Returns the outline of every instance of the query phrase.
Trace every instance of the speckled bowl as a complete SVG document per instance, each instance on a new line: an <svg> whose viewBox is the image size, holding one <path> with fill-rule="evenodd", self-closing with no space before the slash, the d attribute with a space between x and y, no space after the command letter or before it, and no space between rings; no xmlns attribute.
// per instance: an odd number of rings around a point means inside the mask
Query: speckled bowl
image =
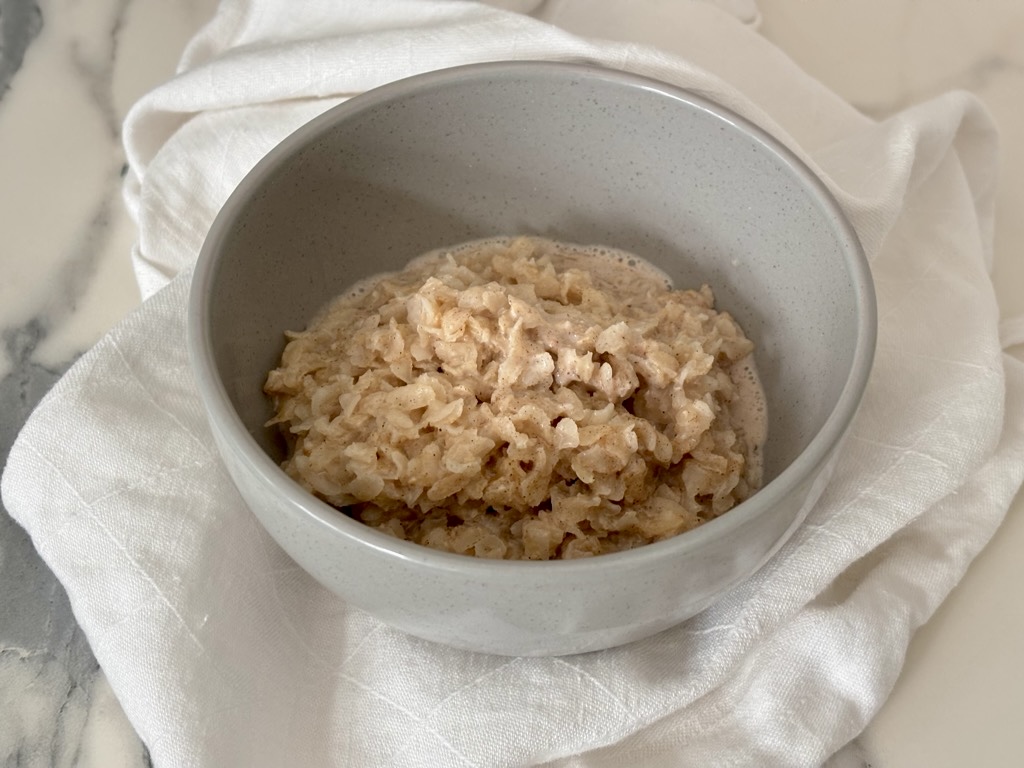
<svg viewBox="0 0 1024 768"><path fill-rule="evenodd" d="M241 494L266 529L301 566L340 597L400 629L427 639L477 651L517 655L556 655L607 648L651 635L693 616L759 569L803 520L827 480L832 457L861 399L872 361L876 318L869 271L855 235L826 189L796 158L758 128L698 96L651 80L594 67L536 62L468 66L426 74L375 89L323 114L281 142L240 184L213 225L196 267L189 311L189 341L195 375L219 449ZM765 487L747 502L697 530L632 551L564 562L495 562L438 552L384 535L354 521L303 491L278 468L282 448L265 424L270 407L260 388L283 347L283 330L301 328L326 301L362 277L402 267L410 258L434 248L498 234L536 234L567 241L604 244L640 254L668 273L680 287L711 283L720 307L732 311L754 342L770 414Z"/></svg>

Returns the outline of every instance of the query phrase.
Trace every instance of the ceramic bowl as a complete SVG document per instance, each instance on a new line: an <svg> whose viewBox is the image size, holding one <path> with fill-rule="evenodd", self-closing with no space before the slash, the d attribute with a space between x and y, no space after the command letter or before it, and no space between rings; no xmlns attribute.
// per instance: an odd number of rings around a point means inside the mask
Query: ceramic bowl
<svg viewBox="0 0 1024 768"><path fill-rule="evenodd" d="M443 70L398 81L351 99L300 128L271 151L240 184L216 219L199 258L191 290L187 333L195 376L219 450L242 497L273 538L313 577L349 603L412 635L475 651L515 655L557 655L608 648L657 633L698 613L758 570L801 523L825 484L836 448L855 413L867 380L874 348L876 316L869 271L855 234L824 186L797 158L757 127L701 97L649 79L589 66L536 62L502 62ZM285 329L301 329L323 304L361 278L402 267L409 259L436 248L486 236L529 234L578 243L607 245L641 255L669 274L679 288L711 284L719 307L733 313L754 343L770 416L765 456L766 486L746 502L696 530L634 550L581 560L542 562L487 561L433 550L374 531L306 493L278 468L283 449L266 423L271 408L260 387L282 351Z"/></svg>

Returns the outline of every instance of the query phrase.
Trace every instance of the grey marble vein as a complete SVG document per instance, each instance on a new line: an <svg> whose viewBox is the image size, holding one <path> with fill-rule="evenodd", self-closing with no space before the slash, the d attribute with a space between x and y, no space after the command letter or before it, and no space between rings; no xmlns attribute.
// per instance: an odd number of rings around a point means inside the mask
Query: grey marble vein
<svg viewBox="0 0 1024 768"><path fill-rule="evenodd" d="M6 766L73 765L88 709L88 691L98 667L86 641L73 616L64 590L37 554L26 532L0 507L0 653L0 764ZM24 327L4 332L4 344L18 364L0 383L0 461L5 461L21 423L62 371L37 366L28 359L43 332L35 320Z"/></svg>
<svg viewBox="0 0 1024 768"><path fill-rule="evenodd" d="M126 167L121 141L121 117L115 105L113 90L114 69L126 16L134 0L115 0L112 5L103 46L92 48L76 35L68 41L70 58L94 109L100 117L108 132L107 171L98 187L93 213L78 240L79 245L69 256L59 284L50 294L55 299L47 309L45 320L48 328L65 321L74 311L77 301L87 288L98 261L109 241L110 227L114 206L120 203L121 183Z"/></svg>
<svg viewBox="0 0 1024 768"><path fill-rule="evenodd" d="M81 766L79 751L90 710L92 690L100 670L85 637L78 626L63 588L36 552L28 536L0 504L0 632L0 765L5 768L45 766ZM13 368L0 382L0 466L4 465L17 433L31 412L74 360L68 360L53 369L33 360L34 351L58 322L72 322L75 304L92 275L97 257L109 234L108 220L113 197L104 193L85 229L79 245L51 293L55 300L29 323L1 330L0 339ZM113 168L108 185L114 186L120 168ZM140 744L141 765L148 763L148 755Z"/></svg>
<svg viewBox="0 0 1024 768"><path fill-rule="evenodd" d="M32 328L41 335L34 342L39 342L60 323L73 322L73 316L79 302L89 286L104 251L110 241L113 210L118 201L123 163L122 157L118 155L111 157L96 196L92 212L76 239L77 244L66 257L64 267L49 291L50 301L33 321L19 332L24 332ZM9 359L18 360L12 353L17 351L8 347Z"/></svg>
<svg viewBox="0 0 1024 768"><path fill-rule="evenodd" d="M109 42L109 48L93 53L77 37L70 41L70 53L79 76L83 79L94 105L102 117L111 137L119 147L121 119L115 107L113 95L113 71L120 41L120 34L132 0L116 0L108 25L108 33L105 39Z"/></svg>
<svg viewBox="0 0 1024 768"><path fill-rule="evenodd" d="M42 27L42 15L39 7L34 0L0 0L0 99L7 92L11 80L22 64L25 53L31 43L38 35Z"/></svg>
<svg viewBox="0 0 1024 768"><path fill-rule="evenodd" d="M100 670L87 641L75 619L65 591L37 553L29 537L0 504L0 700L0 766L7 768L63 767L82 766L81 744L84 730L91 714L92 690ZM36 319L24 326L3 331L3 341L15 368L0 381L0 465L4 464L17 433L32 410L72 361L53 370L32 361L32 352L46 332L44 320ZM148 756L140 743L140 765L148 765Z"/></svg>
<svg viewBox="0 0 1024 768"><path fill-rule="evenodd" d="M83 741L91 720L102 716L93 708L95 686L102 673L84 635L74 617L65 591L35 550L27 534L0 505L0 764L3 768L72 767L92 764ZM111 216L117 199L122 162L119 140L119 123L112 94L112 76L120 29L131 0L118 0L108 9L108 33L100 46L91 48L75 37L61 40L43 34L43 14L32 0L0 0L0 95L17 86L16 77L31 43L66 46L80 83L110 134L108 169L95 187L95 202L72 251L66 255L59 278L48 288L49 300L29 322L0 328L0 343L12 367L0 381L0 466L4 465L17 433L35 406L74 360L70 358L51 368L33 359L36 348L62 323L74 322L75 308L95 274L101 252L109 245ZM140 742L133 765L149 765L149 757Z"/></svg>

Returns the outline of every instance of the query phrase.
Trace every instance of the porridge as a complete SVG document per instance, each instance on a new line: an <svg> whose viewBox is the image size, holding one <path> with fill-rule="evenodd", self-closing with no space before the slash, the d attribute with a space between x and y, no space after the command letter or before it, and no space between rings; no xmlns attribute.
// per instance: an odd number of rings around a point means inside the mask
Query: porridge
<svg viewBox="0 0 1024 768"><path fill-rule="evenodd" d="M287 441L286 472L310 492L365 524L392 535L441 550L490 558L541 560L590 556L632 548L671 537L724 513L753 493L761 484L760 454L765 435L764 400L752 360L753 346L729 314L715 310L711 289L673 290L664 275L635 256L603 247L582 247L535 238L496 238L429 253L402 270L364 281L323 309L304 332L290 332L279 367L269 373L264 389L274 402L275 423Z"/></svg>

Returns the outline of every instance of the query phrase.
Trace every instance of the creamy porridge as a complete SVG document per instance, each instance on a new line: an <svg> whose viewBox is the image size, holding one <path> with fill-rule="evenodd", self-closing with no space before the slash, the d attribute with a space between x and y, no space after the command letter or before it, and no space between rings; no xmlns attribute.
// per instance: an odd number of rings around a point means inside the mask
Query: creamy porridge
<svg viewBox="0 0 1024 768"><path fill-rule="evenodd" d="M290 332L280 365L268 375L265 390L276 406L274 420L289 444L284 469L306 489L363 523L395 536L442 550L482 557L537 560L582 557L628 549L677 535L729 510L760 487L765 415L750 342L728 313L715 311L711 289L672 290L665 276L635 256L601 247L580 247L534 238L482 240L422 256L404 270L361 283L322 311L304 332Z"/></svg>

